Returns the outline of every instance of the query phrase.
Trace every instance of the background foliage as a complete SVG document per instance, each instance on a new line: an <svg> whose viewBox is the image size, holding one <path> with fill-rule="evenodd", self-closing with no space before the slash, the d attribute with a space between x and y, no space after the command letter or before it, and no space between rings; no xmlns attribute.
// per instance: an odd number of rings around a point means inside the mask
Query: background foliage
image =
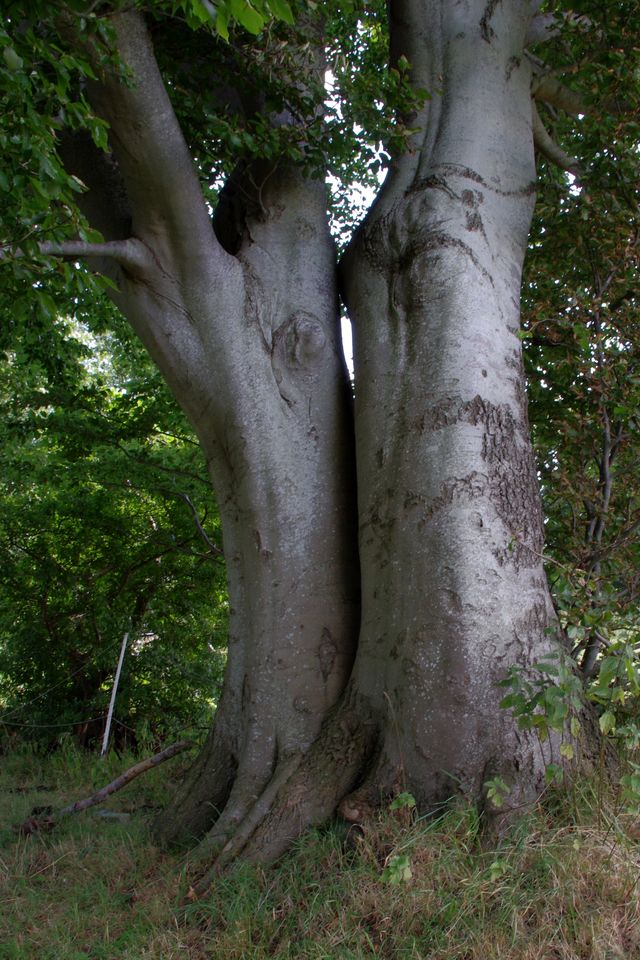
<svg viewBox="0 0 640 960"><path fill-rule="evenodd" d="M537 453L546 522L547 566L555 601L573 653L600 711L602 728L637 738L640 569L640 344L638 271L640 231L639 209L640 87L637 8L625 2L607 6L589 1L574 7L587 20L568 22L560 35L544 49L546 63L560 71L571 63L567 81L583 97L585 113L575 118L547 110L543 121L566 152L578 160L580 172L576 179L543 160L540 164L540 187L530 242L523 295L523 333L533 435Z"/></svg>
<svg viewBox="0 0 640 960"><path fill-rule="evenodd" d="M227 610L219 528L199 447L143 351L117 318L112 316L113 329L98 333L75 320L46 316L37 308L26 320L15 349L5 349L1 363L3 387L0 398L0 691L4 707L0 720L6 728L50 739L70 728L83 743L101 732L122 636L128 630L131 641L118 695L118 741L140 734L145 724L157 735L206 720L222 674Z"/></svg>

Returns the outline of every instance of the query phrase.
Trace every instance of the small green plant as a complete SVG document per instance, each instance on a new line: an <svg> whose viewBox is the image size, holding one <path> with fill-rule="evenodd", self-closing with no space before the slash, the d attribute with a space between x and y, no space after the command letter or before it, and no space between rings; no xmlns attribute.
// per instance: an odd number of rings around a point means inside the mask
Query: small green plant
<svg viewBox="0 0 640 960"><path fill-rule="evenodd" d="M638 715L638 704L640 700L640 668L635 644L629 638L609 645L599 664L597 675L588 690L589 699L594 702L600 711L599 724L604 735L612 735L627 748L632 749L636 748L640 742L640 719Z"/></svg>
<svg viewBox="0 0 640 960"><path fill-rule="evenodd" d="M520 666L511 666L505 679L500 685L510 691L501 701L501 707L512 710L520 728L536 730L541 742L546 741L552 731L561 734L568 728L572 737L576 737L581 729L579 714L583 707L584 697L582 682L576 671L574 661L564 653L545 657L533 666L534 676L528 676ZM573 745L569 742L561 744L560 754L567 759L572 759L574 754Z"/></svg>
<svg viewBox="0 0 640 960"><path fill-rule="evenodd" d="M382 875L383 881L396 885L409 882L413 876L409 856L405 854L398 854L390 857L385 866Z"/></svg>
<svg viewBox="0 0 640 960"><path fill-rule="evenodd" d="M398 794L391 803L389 807L391 811L406 809L407 810L413 810L416 806L416 801L413 795L407 792L403 792Z"/></svg>
<svg viewBox="0 0 640 960"><path fill-rule="evenodd" d="M613 736L619 745L628 750L637 749L640 744L640 666L634 642L628 638L610 644L599 662L597 674L586 689L571 657L563 653L548 657L535 664L533 669L538 675L530 676L519 667L512 667L501 685L509 691L501 702L501 706L512 710L521 729L536 729L542 743L548 738L551 730L561 734L568 729L572 739L578 736L580 729L579 715L585 697L595 705L599 715L600 730L606 736ZM574 755L574 744L570 741L560 744L560 754L569 761ZM550 776L557 779L555 767Z"/></svg>
<svg viewBox="0 0 640 960"><path fill-rule="evenodd" d="M564 773L562 767L554 763L549 763L546 768L545 775L545 779L548 784L559 784L563 781Z"/></svg>
<svg viewBox="0 0 640 960"><path fill-rule="evenodd" d="M403 853L394 853L387 856L382 874L382 881L395 885L408 882L413 876L409 856ZM396 814L395 820L401 824L403 830L410 830L415 820L416 800L411 793L405 791L398 794L389 805L389 813Z"/></svg>
<svg viewBox="0 0 640 960"><path fill-rule="evenodd" d="M510 792L510 788L501 777L496 777L485 782L484 785L487 800L491 802L496 808L503 806Z"/></svg>
<svg viewBox="0 0 640 960"><path fill-rule="evenodd" d="M491 881L495 881L505 876L509 871L509 863L503 859L498 858L491 862L488 868L489 877Z"/></svg>

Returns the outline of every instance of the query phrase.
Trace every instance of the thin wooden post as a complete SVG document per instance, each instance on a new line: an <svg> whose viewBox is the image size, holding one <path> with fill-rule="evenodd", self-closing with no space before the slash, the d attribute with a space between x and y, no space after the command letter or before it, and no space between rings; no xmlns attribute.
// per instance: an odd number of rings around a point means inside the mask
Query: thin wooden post
<svg viewBox="0 0 640 960"><path fill-rule="evenodd" d="M116 696L126 648L129 636L128 631L124 635L121 647L120 654L113 685L103 739L101 754L101 758L107 754L110 731L112 720Z"/></svg>

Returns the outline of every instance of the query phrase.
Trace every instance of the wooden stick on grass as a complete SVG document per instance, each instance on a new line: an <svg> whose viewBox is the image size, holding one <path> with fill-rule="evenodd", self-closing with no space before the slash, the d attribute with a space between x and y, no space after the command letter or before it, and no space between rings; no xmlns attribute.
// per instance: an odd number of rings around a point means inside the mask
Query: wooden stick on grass
<svg viewBox="0 0 640 960"><path fill-rule="evenodd" d="M151 757L137 763L111 782L91 796L64 807L54 815L45 816L40 822L36 817L29 817L20 827L20 833L30 834L40 829L51 829L60 817L85 810L101 802L107 797L121 789L137 777L148 770L153 768L192 746L191 741L183 740L173 744Z"/></svg>

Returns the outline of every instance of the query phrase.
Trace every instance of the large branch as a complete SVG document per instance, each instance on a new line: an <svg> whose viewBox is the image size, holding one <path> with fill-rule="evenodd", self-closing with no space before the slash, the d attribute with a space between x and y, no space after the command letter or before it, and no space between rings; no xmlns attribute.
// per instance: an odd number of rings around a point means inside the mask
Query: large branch
<svg viewBox="0 0 640 960"><path fill-rule="evenodd" d="M140 241L133 239L93 243L80 240L57 242L42 241L38 245L38 251L41 255L65 259L94 261L98 270L109 276L114 277L114 264L122 268L132 276L140 279L153 267L153 258L148 248ZM21 248L13 248L9 245L0 245L0 261L21 259L26 255Z"/></svg>
<svg viewBox="0 0 640 960"><path fill-rule="evenodd" d="M150 263L150 253L143 243L134 239L117 240L101 243L94 243L77 240L58 243L50 242L44 242L39 245L40 254L64 258L81 259L104 258L113 260L132 273L141 274Z"/></svg>
<svg viewBox="0 0 640 960"><path fill-rule="evenodd" d="M157 65L150 38L140 14L133 10L113 16L116 52L131 75L127 84L113 73L106 73L99 82L91 84L90 97L93 107L110 123L110 137L126 189L132 216L133 236L154 239L165 236L180 253L208 246L208 257L214 244L220 261L227 257L214 239L209 216L190 154Z"/></svg>
<svg viewBox="0 0 640 960"><path fill-rule="evenodd" d="M532 5L532 11L534 15L529 26L526 38L526 45L543 43L561 34L564 24L572 24L587 28L591 26L591 20L586 16L569 11L558 14L552 13L536 14L543 3L535 1Z"/></svg>
<svg viewBox="0 0 640 960"><path fill-rule="evenodd" d="M183 740L173 744L151 757L139 762L92 795L62 808L54 815L50 814L40 818L34 815L30 816L19 828L21 833L30 834L44 829L49 830L55 826L58 818L77 812L85 810L103 801L109 796L123 788L134 779L143 773L155 767L192 746L192 741Z"/></svg>
<svg viewBox="0 0 640 960"><path fill-rule="evenodd" d="M403 56L409 63L411 85L416 90L426 90L430 96L416 114L402 118L404 123L416 130L406 145L406 149L400 157L393 158L391 183L398 193L407 187L418 173L421 156L430 152L436 137L442 97L436 92L441 85L442 59L442 43L436 41L441 35L439 28L440 13L437 5L425 4L420 0L392 0L389 4L389 31L390 37L389 60L391 68L397 67Z"/></svg>
<svg viewBox="0 0 640 960"><path fill-rule="evenodd" d="M141 774L157 766L181 752L185 751L192 746L192 741L183 740L173 744L151 757L139 762L105 786L89 797L71 804L63 808L58 812L58 816L63 816L76 812L80 812L100 802L110 795L121 789Z"/></svg>
<svg viewBox="0 0 640 960"><path fill-rule="evenodd" d="M558 34L560 30L560 24L557 17L553 14L541 14L533 18L529 26L525 41L527 45L545 42Z"/></svg>
<svg viewBox="0 0 640 960"><path fill-rule="evenodd" d="M532 101L532 124L534 143L537 150L555 165L579 177L581 172L579 163L577 159L567 154L553 139L546 129L538 112L535 102Z"/></svg>
<svg viewBox="0 0 640 960"><path fill-rule="evenodd" d="M532 93L535 99L562 110L569 115L578 116L588 112L588 108L583 98L562 83L552 75L544 75L533 80L532 87Z"/></svg>
<svg viewBox="0 0 640 960"><path fill-rule="evenodd" d="M342 289L345 297L350 274L358 271L356 252L360 247L360 241L373 217L381 217L393 209L395 203L401 199L419 177L422 157L429 155L436 137L441 109L442 42L436 44L437 49L429 54L432 41L441 36L437 27L440 16L438 4L425 4L423 0L388 0L389 49L389 66L398 69L403 58L408 61L410 83L414 90L425 90L429 95L418 112L401 118L403 123L414 131L406 143L404 151L392 157L388 173L367 215L355 231L347 248L340 261L339 269Z"/></svg>

